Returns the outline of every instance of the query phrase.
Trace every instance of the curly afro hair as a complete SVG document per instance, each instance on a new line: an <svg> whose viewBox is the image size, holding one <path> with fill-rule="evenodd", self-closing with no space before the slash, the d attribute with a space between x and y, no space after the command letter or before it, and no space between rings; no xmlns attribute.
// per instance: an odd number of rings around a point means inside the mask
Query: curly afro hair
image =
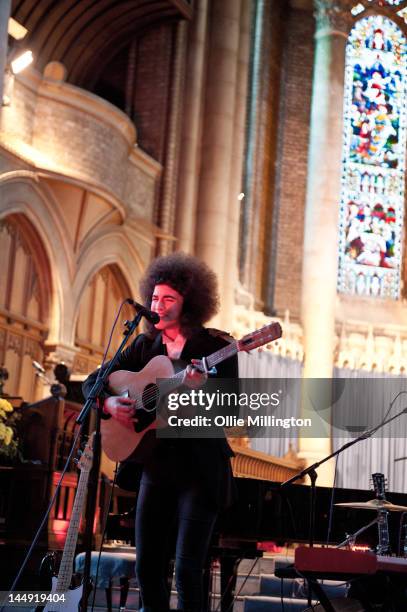
<svg viewBox="0 0 407 612"><path fill-rule="evenodd" d="M150 309L152 296L155 286L159 284L167 284L180 293L184 298L183 309L180 321L182 333L187 337L195 330L199 328L213 316L217 313L219 305L218 286L216 275L206 264L195 257L181 252L159 257L152 261L140 283L140 289L144 304ZM149 324L148 328L149 334L154 334L155 328Z"/></svg>

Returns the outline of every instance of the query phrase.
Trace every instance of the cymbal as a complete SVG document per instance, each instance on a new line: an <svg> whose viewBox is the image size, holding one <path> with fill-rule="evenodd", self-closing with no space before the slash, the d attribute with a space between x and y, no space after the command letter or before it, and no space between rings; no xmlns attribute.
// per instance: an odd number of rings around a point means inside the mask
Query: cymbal
<svg viewBox="0 0 407 612"><path fill-rule="evenodd" d="M380 500L375 498L366 502L356 502L340 503L336 503L335 506L351 508L355 509L368 510L385 510L389 511L400 512L407 511L407 506L395 505L390 502L386 500Z"/></svg>

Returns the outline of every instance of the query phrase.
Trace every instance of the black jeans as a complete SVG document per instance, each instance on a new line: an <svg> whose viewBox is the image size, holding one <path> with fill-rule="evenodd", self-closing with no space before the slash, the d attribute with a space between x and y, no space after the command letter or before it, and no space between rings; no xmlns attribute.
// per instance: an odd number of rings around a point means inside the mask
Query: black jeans
<svg viewBox="0 0 407 612"><path fill-rule="evenodd" d="M191 475L187 476L184 469L182 474L173 472L168 479L153 479L143 476L138 497L136 515L136 571L145 612L161 612L169 609L168 575L169 562L173 555L171 550L175 538L175 573L178 596L178 608L190 612L201 612L203 605L202 583L204 569L217 512L208 501L206 493L199 481Z"/></svg>

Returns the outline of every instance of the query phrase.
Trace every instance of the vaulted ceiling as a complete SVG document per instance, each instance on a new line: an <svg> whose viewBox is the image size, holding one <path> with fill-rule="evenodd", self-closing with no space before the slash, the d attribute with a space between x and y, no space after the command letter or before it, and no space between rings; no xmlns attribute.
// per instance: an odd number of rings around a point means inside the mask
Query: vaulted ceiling
<svg viewBox="0 0 407 612"><path fill-rule="evenodd" d="M107 65L120 49L126 46L141 30L164 21L190 19L192 14L191 2L187 0L12 0L12 16L29 30L23 44L34 52L36 69L42 70L49 61L61 61L67 69L67 82L86 87L87 81L95 69L100 72L102 65Z"/></svg>

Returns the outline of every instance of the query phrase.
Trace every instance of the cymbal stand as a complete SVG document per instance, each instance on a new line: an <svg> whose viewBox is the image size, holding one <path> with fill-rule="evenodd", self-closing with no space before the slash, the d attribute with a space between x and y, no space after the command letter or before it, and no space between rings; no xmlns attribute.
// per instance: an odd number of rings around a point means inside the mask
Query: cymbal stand
<svg viewBox="0 0 407 612"><path fill-rule="evenodd" d="M308 475L311 481L310 510L310 519L309 542L310 547L312 547L314 543L315 515L316 501L316 491L317 469L328 460L338 455L348 448L363 440L369 439L380 429L389 423L398 418L402 415L407 413L407 408L405 408L393 416L386 419L376 426L364 432L356 438L344 444L338 449L325 457L321 460L305 468L292 477L280 484L280 489L299 480Z"/></svg>
<svg viewBox="0 0 407 612"><path fill-rule="evenodd" d="M347 534L345 540L340 543L334 548L341 548L345 546L353 547L355 543L358 536L374 525L379 525L383 518L382 513L389 513L385 510L379 510L377 513L377 517L368 524L364 526L352 534ZM380 543L377 550L378 554L380 554Z"/></svg>

